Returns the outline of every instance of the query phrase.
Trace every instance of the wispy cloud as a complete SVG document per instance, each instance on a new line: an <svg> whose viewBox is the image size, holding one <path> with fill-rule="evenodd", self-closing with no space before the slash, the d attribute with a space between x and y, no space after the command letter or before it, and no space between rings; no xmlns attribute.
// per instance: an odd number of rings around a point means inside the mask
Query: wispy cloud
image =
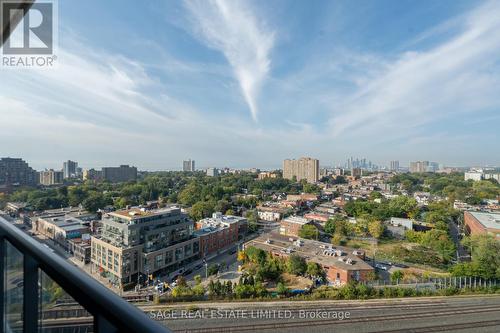
<svg viewBox="0 0 500 333"><path fill-rule="evenodd" d="M386 70L369 79L339 105L334 106L335 112L331 120L331 130L336 136L348 133L371 135L382 130L385 133L383 137L404 132L408 136L409 130L442 121L468 113L473 114L494 107L500 107L500 99L497 92L500 85L500 68L497 55L500 51L500 5L496 2L488 2L463 17L462 29L456 35L427 51L406 52L395 61L386 65ZM445 24L441 27L455 26L456 20L453 25Z"/></svg>
<svg viewBox="0 0 500 333"><path fill-rule="evenodd" d="M269 72L271 63L270 53L274 43L274 33L266 29L247 5L242 1L236 0L232 1L214 0L207 1L203 0L187 0L184 5L192 16L197 36L210 47L222 52L232 67L241 89L244 98L251 112L252 117L256 121L258 117L258 99L261 88Z"/></svg>

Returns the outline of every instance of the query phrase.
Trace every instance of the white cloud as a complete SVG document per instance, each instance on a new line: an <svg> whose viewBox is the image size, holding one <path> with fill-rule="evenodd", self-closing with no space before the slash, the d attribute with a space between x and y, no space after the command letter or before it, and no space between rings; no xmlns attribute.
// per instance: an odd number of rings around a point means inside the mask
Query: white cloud
<svg viewBox="0 0 500 333"><path fill-rule="evenodd" d="M279 165L281 158L306 145L299 139L304 136L315 137L305 129L294 131L264 131L231 113L218 117L180 101L166 89L162 81L146 71L144 66L127 58L96 50L88 45L79 45L69 50L61 47L58 54L59 67L41 71L29 70L3 70L0 85L0 150L3 156L23 157L37 169L50 168L60 168L61 160L75 159L84 167L96 167L128 163L147 170L179 169L181 160L190 157L196 159L198 167L217 166L248 166L250 161L261 166ZM276 137L282 137L284 142L274 142Z"/></svg>
<svg viewBox="0 0 500 333"><path fill-rule="evenodd" d="M438 123L443 120L468 114L472 115L492 107L500 107L500 99L497 94L500 83L500 69L497 56L500 51L500 5L496 2L489 2L465 16L462 30L457 35L427 51L416 52L408 52L400 56L398 60L388 65L386 70L368 80L358 89L340 104L334 106L335 111L330 123L332 132L337 136L349 133L355 135L363 134L370 136L376 133L385 133L382 137L402 135L409 136L411 131L433 123Z"/></svg>
<svg viewBox="0 0 500 333"><path fill-rule="evenodd" d="M250 109L253 119L257 121L258 113L258 98L260 90L270 70L270 52L274 43L274 33L266 30L256 16L244 2L238 0L230 1L221 0L199 1L185 1L187 10L191 13L197 34L209 47L219 50L223 53L232 67L241 89L243 95Z"/></svg>

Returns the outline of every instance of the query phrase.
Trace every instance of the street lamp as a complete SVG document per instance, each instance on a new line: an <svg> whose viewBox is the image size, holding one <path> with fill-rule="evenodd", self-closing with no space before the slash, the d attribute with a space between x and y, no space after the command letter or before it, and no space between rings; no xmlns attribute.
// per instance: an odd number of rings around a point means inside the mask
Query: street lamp
<svg viewBox="0 0 500 333"><path fill-rule="evenodd" d="M208 279L208 264L205 258L204 257L203 262L205 266L206 275L206 279Z"/></svg>

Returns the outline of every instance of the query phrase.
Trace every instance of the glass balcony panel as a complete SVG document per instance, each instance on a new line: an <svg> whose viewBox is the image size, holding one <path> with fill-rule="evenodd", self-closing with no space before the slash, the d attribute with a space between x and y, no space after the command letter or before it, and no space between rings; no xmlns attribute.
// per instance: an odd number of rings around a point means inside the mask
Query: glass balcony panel
<svg viewBox="0 0 500 333"><path fill-rule="evenodd" d="M5 321L3 331L6 332L23 332L22 311L23 313L23 254L7 240L5 242L5 260L4 264L5 269L4 274L4 315Z"/></svg>
<svg viewBox="0 0 500 333"><path fill-rule="evenodd" d="M40 270L39 275L40 298L39 317L39 333L65 332L86 333L94 332L93 322L93 318L91 314L87 312L85 308L78 303L61 287L44 272Z"/></svg>

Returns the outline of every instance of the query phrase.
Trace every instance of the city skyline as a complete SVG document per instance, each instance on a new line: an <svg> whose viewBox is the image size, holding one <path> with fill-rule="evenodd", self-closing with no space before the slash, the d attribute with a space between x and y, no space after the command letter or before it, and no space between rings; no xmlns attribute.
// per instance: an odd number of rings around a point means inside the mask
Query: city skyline
<svg viewBox="0 0 500 333"><path fill-rule="evenodd" d="M433 4L401 1L356 4L319 1L313 4L284 2L202 1L130 3L125 5L112 1L104 3L86 2L58 2L59 20L58 67L45 70L3 70L0 85L0 122L3 126L0 138L2 156L22 157L36 169L59 168L60 160L78 160L83 168L129 164L144 170L180 169L179 162L191 155L201 167L216 166L278 168L282 159L311 155L325 165L341 163L349 156L367 156L376 164L385 166L395 158L405 165L411 161L426 160L453 166L500 165L500 155L498 127L500 100L498 96L500 69L496 55L500 49L500 4L496 2L441 1Z"/></svg>
<svg viewBox="0 0 500 333"><path fill-rule="evenodd" d="M455 168L467 170L473 170L476 168L490 168L499 169L499 165L478 164L478 163L470 165L448 164L432 161L419 160L411 161L391 160L376 164L366 158L356 158L351 161L355 163L350 166L349 161L352 157L343 160L336 161L330 164L319 161L319 169L337 169L337 168L349 170L354 167L366 170L375 170L396 171L398 170L405 171L411 170L412 163L422 163L426 162L434 165L433 172L437 170L441 167L446 168ZM186 160L182 160L180 166L178 165L171 168L166 167L158 169L142 169L132 164L125 161L116 165L90 165L86 163L74 162L81 167L79 172L94 171L101 172L101 169L117 168L120 166L127 166L136 167L138 171L154 172L169 171L190 171L184 169ZM199 167L197 162L194 171L204 172L209 169L216 169L220 171L225 168L239 170L247 170L256 169L262 171L266 171L283 170L283 160L275 166L267 167L256 164L243 166L235 166L230 163L214 165L210 164L203 164ZM20 159L37 171L53 171L64 172L64 165L66 161L60 164L57 160L50 163L56 167L51 167L45 166L37 167L35 163L18 156L0 156L0 158L15 159ZM316 157L304 156L292 156L284 160L315 159ZM397 161L397 169L391 166ZM194 165L195 160L189 160Z"/></svg>

